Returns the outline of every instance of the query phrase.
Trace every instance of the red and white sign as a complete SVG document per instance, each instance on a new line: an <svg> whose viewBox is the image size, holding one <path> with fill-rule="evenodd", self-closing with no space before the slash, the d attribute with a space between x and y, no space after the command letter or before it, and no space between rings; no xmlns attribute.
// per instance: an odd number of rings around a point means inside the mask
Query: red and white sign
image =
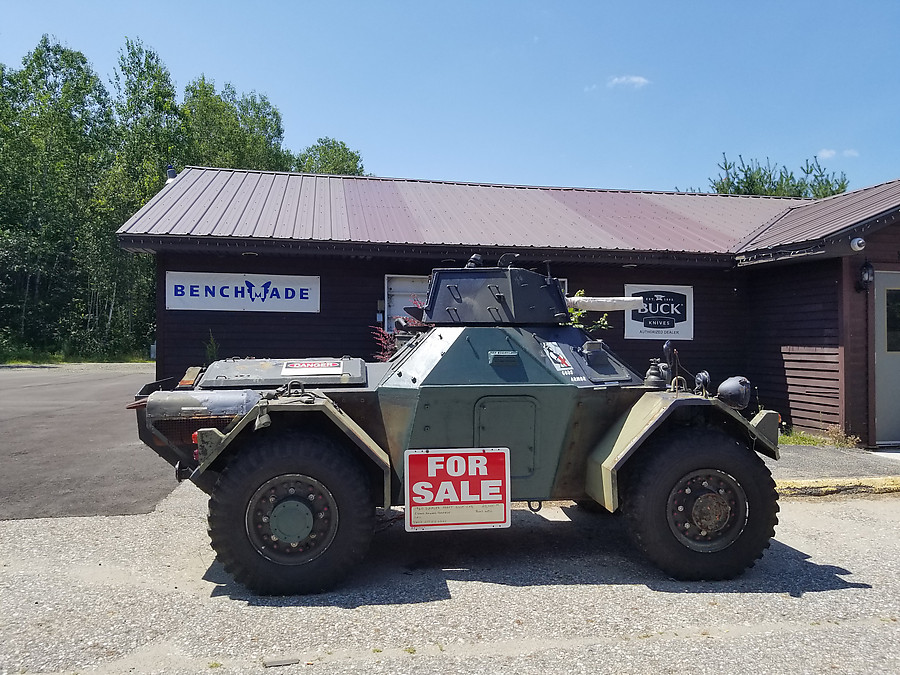
<svg viewBox="0 0 900 675"><path fill-rule="evenodd" d="M309 375L307 376L326 375L338 375L342 374L342 365L340 361L320 360L311 360L309 361L289 361L284 364L282 371L282 376Z"/></svg>
<svg viewBox="0 0 900 675"><path fill-rule="evenodd" d="M405 523L407 531L446 530L510 527L510 481L508 448L466 448L462 449L410 449L405 456Z"/></svg>

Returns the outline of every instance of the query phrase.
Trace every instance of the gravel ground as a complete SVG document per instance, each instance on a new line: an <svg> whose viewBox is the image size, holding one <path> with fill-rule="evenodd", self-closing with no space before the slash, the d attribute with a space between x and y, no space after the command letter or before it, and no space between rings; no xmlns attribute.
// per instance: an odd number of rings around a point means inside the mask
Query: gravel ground
<svg viewBox="0 0 900 675"><path fill-rule="evenodd" d="M205 496L191 484L182 484L150 514L0 521L0 673L463 673L822 673L900 672L900 496L784 501L777 539L759 564L735 582L685 584L668 579L631 552L618 518L587 514L565 504L549 505L538 515L517 509L511 530L407 534L398 522L380 532L363 567L341 589L308 597L257 598L231 583L209 549L205 532Z"/></svg>

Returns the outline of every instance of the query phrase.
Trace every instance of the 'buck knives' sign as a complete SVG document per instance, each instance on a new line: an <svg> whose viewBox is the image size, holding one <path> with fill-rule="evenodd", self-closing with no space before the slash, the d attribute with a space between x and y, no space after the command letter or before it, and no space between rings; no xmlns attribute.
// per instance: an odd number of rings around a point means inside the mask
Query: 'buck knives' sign
<svg viewBox="0 0 900 675"><path fill-rule="evenodd" d="M631 310L626 313L625 332L625 339L660 339L693 340L694 311L693 304L693 288L689 286L670 286L625 284L625 296L641 296L644 302L643 307L637 310Z"/></svg>
<svg viewBox="0 0 900 675"><path fill-rule="evenodd" d="M316 313L320 311L320 278L316 276L304 276L179 272L168 271L166 275L166 308L172 310L250 311L263 312L311 312Z"/></svg>

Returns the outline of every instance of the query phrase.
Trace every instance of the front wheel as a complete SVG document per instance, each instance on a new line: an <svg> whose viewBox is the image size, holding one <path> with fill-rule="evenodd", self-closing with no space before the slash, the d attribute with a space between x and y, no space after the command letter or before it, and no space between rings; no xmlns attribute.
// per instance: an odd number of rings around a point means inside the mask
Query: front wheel
<svg viewBox="0 0 900 675"><path fill-rule="evenodd" d="M630 535L638 548L657 566L672 577L683 580L717 580L733 578L754 565L769 545L777 522L777 494L770 472L758 455L734 439L714 430L682 430L655 441L645 448L628 478L622 509Z"/></svg>
<svg viewBox="0 0 900 675"><path fill-rule="evenodd" d="M296 433L282 433L245 447L226 467L209 500L209 533L212 545L224 567L239 583L259 593L280 595L309 593L327 590L343 579L366 552L372 537L374 524L374 507L363 467L346 449L326 437Z"/></svg>

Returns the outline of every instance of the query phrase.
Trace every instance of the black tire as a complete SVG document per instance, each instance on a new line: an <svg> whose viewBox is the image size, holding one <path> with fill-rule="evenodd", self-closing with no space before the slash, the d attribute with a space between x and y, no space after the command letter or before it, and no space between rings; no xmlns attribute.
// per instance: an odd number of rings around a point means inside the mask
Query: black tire
<svg viewBox="0 0 900 675"><path fill-rule="evenodd" d="M328 590L341 581L367 552L374 530L374 505L364 469L346 448L323 436L286 432L268 436L252 445L242 447L240 452L226 467L210 498L208 520L211 543L225 569L237 582L260 594L273 595L305 594Z"/></svg>
<svg viewBox="0 0 900 675"><path fill-rule="evenodd" d="M622 509L630 535L639 550L668 575L681 580L720 580L733 578L754 565L769 545L777 523L778 497L771 474L759 456L748 447L718 431L707 429L684 429L653 441L646 447L629 473Z"/></svg>

